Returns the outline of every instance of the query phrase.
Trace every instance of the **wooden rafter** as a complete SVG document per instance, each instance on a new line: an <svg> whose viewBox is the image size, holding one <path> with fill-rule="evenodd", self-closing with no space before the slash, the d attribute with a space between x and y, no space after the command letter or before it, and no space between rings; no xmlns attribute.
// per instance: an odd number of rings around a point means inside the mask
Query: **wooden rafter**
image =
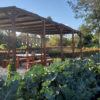
<svg viewBox="0 0 100 100"><path fill-rule="evenodd" d="M48 29L52 31L51 33L54 34L59 34L58 32L54 32L53 28L52 30L51 27L51 26L56 30L57 29L56 26L63 26L65 31L64 33L67 34L71 33L70 34L72 33L70 32L74 30L75 33L79 32L65 25L61 24L58 23L53 21L47 20L47 19L42 17L38 15L27 11L20 8L18 8L14 6L12 7L6 7L0 8L0 28L4 29L5 28L6 30L10 28L12 24L11 21L8 17L9 16L5 16L4 13L6 12L10 14L12 11L16 11L14 12L19 15L18 16L16 19L16 31L20 31L24 30L22 31L26 33L28 31L30 31L27 33L31 32L30 30L34 28L40 28L42 26L41 22L42 24L41 20L45 20L45 24L47 30ZM26 27L29 28L31 29L29 30L27 30L26 32ZM33 34L34 34L33 30L32 33ZM38 30L37 33L39 33ZM20 26L20 30L19 29ZM24 26L25 28L23 28ZM47 31L46 33L48 33Z"/></svg>

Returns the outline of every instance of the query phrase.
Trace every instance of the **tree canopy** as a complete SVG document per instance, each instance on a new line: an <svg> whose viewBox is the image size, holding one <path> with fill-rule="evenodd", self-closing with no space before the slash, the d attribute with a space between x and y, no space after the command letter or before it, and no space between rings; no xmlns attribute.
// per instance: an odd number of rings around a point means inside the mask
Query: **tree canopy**
<svg viewBox="0 0 100 100"><path fill-rule="evenodd" d="M78 18L83 18L84 19L86 24L92 32L94 32L98 34L99 40L99 44L100 42L100 0L67 0L67 2L71 7L75 13L77 19Z"/></svg>
<svg viewBox="0 0 100 100"><path fill-rule="evenodd" d="M99 14L100 10L100 0L67 0L68 3L72 8L76 15L76 18L84 18L86 22L87 23L89 24L87 25L92 25L91 28L97 30L100 28L100 12Z"/></svg>

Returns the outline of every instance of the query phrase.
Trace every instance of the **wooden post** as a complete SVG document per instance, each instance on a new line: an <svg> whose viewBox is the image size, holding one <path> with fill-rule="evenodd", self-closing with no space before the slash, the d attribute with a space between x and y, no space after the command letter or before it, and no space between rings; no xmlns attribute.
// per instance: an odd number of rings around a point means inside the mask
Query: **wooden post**
<svg viewBox="0 0 100 100"><path fill-rule="evenodd" d="M45 39L46 29L45 24L45 20L41 21L43 22L43 30L42 39L43 51L44 55L43 60L44 61L43 63L44 67L46 64L46 43Z"/></svg>
<svg viewBox="0 0 100 100"><path fill-rule="evenodd" d="M35 47L37 42L36 39L37 37L35 33L34 37L34 41Z"/></svg>
<svg viewBox="0 0 100 100"><path fill-rule="evenodd" d="M61 28L60 31L60 46L61 56L62 62L64 60L63 51L63 35L62 31L63 33L63 28Z"/></svg>
<svg viewBox="0 0 100 100"><path fill-rule="evenodd" d="M82 59L82 33L80 33L80 55Z"/></svg>
<svg viewBox="0 0 100 100"><path fill-rule="evenodd" d="M41 61L43 65L43 58L42 53L43 55L43 51L42 48L43 50L42 45L42 32L41 35Z"/></svg>
<svg viewBox="0 0 100 100"><path fill-rule="evenodd" d="M26 36L27 42L27 50L26 50L29 54L29 36L27 32L27 38Z"/></svg>
<svg viewBox="0 0 100 100"><path fill-rule="evenodd" d="M72 31L72 58L74 58L75 48L74 36L74 31Z"/></svg>
<svg viewBox="0 0 100 100"><path fill-rule="evenodd" d="M12 32L11 36L12 50L12 57L15 67L16 65L16 17L19 17L17 16L21 14L19 12L18 14L16 10L12 10L11 13L9 13L5 11L5 16L6 14L7 18L8 16L11 21L12 26L11 27L11 32Z"/></svg>
<svg viewBox="0 0 100 100"><path fill-rule="evenodd" d="M29 57L27 55L26 60L26 69L28 72L29 66Z"/></svg>
<svg viewBox="0 0 100 100"><path fill-rule="evenodd" d="M12 33L11 37L12 41L12 56L14 63L15 67L16 65L16 17L12 15L11 17L12 27Z"/></svg>
<svg viewBox="0 0 100 100"><path fill-rule="evenodd" d="M8 59L10 59L10 48L11 50L10 46L11 48L10 43L10 30L7 31L8 37Z"/></svg>

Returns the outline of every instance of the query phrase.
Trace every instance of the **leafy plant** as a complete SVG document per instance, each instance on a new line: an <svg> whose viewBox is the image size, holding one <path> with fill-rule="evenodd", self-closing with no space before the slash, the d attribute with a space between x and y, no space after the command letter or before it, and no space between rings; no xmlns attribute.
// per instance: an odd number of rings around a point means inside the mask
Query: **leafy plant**
<svg viewBox="0 0 100 100"><path fill-rule="evenodd" d="M18 96L17 94L17 90L19 85L18 86L18 81L16 79L14 82L13 80L9 86L5 85L2 86L2 90L0 92L0 100L17 100Z"/></svg>
<svg viewBox="0 0 100 100"><path fill-rule="evenodd" d="M83 59L85 60L77 59L68 59L64 62L60 64L58 64L54 63L49 66L42 67L44 66L40 65L36 65L32 67L31 67L29 71L25 73L24 77L22 77L17 74L16 74L9 79L4 83L2 83L0 93L0 100L95 100L98 98L99 100L99 97L96 97L96 96L100 91L99 77L98 79L96 75L100 75L93 69L95 68L99 66L100 66L100 65L97 61L96 58L98 54L94 55L96 56L89 57L92 59ZM96 99L91 99L94 98Z"/></svg>
<svg viewBox="0 0 100 100"><path fill-rule="evenodd" d="M16 71L16 69L15 65L12 60L8 65L8 72L7 79L10 79L12 75L13 76L14 76L14 72Z"/></svg>

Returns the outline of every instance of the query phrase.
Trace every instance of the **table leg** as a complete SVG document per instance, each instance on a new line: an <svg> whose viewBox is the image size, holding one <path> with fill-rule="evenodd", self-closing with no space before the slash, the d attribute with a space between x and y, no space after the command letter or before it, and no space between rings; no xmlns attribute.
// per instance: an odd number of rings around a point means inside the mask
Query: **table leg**
<svg viewBox="0 0 100 100"><path fill-rule="evenodd" d="M19 57L17 57L17 64L16 66L18 69L19 65Z"/></svg>
<svg viewBox="0 0 100 100"><path fill-rule="evenodd" d="M29 57L27 57L26 62L26 70L28 70L29 66Z"/></svg>

